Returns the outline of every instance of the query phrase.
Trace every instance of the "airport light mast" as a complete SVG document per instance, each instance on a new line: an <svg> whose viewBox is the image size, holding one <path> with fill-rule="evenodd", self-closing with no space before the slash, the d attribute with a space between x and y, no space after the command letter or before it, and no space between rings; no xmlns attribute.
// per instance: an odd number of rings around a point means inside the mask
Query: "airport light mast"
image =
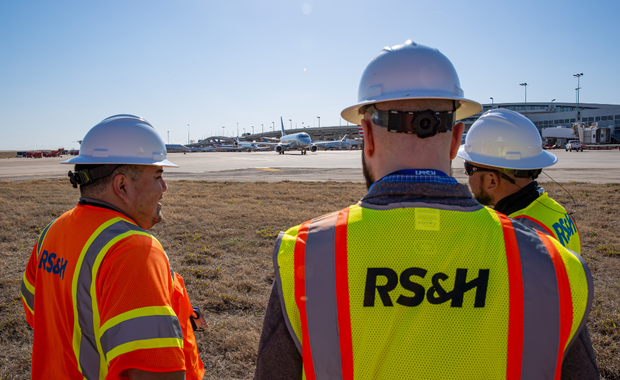
<svg viewBox="0 0 620 380"><path fill-rule="evenodd" d="M580 73L572 75L578 79L578 87L575 89L577 94L577 122L581 121L580 120L580 109L579 105L580 99L579 95L580 85L580 77L584 75L583 73Z"/></svg>
<svg viewBox="0 0 620 380"><path fill-rule="evenodd" d="M521 83L520 86L523 86L525 90L525 96L524 109L524 113L526 112L527 102L527 88L528 84L524 82L525 83Z"/></svg>
<svg viewBox="0 0 620 380"><path fill-rule="evenodd" d="M320 128L320 116L317 116L318 122L318 128Z"/></svg>
<svg viewBox="0 0 620 380"><path fill-rule="evenodd" d="M491 101L492 99L492 104L491 109L493 109L494 99L493 97L490 97Z"/></svg>

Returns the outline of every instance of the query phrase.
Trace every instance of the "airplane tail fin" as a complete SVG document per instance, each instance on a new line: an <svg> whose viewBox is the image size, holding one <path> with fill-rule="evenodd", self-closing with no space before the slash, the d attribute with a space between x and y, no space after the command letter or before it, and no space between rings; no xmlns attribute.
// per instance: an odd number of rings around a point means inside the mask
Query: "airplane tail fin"
<svg viewBox="0 0 620 380"><path fill-rule="evenodd" d="M281 116L281 130L282 136L285 136L286 135L283 124L283 120Z"/></svg>
<svg viewBox="0 0 620 380"><path fill-rule="evenodd" d="M348 135L349 134L345 134L341 139L340 141L345 141L346 138Z"/></svg>

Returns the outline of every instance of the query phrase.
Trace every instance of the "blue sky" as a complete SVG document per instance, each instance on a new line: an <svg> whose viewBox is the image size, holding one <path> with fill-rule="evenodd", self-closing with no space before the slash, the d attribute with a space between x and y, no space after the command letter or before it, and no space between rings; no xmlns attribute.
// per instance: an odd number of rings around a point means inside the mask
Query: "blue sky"
<svg viewBox="0 0 620 380"><path fill-rule="evenodd" d="M385 47L402 43L407 39L440 49L455 65L466 97L481 102L520 102L525 96L521 82L527 82L527 102L556 100L574 103L577 81L573 74L582 72L580 102L620 104L620 52L618 48L620 1L461 1L449 0L425 1L247 0L215 1L182 0L30 1L7 0L0 2L0 150L75 148L89 129L103 119L114 114L129 113L149 119L165 141L187 143L188 129L192 140L225 133L247 132L267 130L283 116L287 126L316 126L319 115L322 126L346 125L339 112L357 101L357 87L365 65Z"/></svg>

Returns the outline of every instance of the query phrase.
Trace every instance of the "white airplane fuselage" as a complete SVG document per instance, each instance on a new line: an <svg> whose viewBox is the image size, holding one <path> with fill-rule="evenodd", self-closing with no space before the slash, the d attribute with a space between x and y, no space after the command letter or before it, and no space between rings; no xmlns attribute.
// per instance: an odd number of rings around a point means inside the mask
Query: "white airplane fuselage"
<svg viewBox="0 0 620 380"><path fill-rule="evenodd" d="M302 132L294 134L285 135L280 138L280 146L286 145L285 150L292 150L307 149L311 145L311 141L310 137L307 133Z"/></svg>

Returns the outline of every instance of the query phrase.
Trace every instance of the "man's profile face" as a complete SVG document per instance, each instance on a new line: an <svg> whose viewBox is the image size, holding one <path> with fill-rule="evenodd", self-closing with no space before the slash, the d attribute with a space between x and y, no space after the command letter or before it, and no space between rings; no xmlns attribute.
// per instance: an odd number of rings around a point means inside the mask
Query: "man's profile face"
<svg viewBox="0 0 620 380"><path fill-rule="evenodd" d="M493 204L493 198L484 188L484 178L487 172L476 172L468 177L469 184L475 199L480 203L487 206Z"/></svg>
<svg viewBox="0 0 620 380"><path fill-rule="evenodd" d="M163 218L159 201L163 196L163 192L167 190L167 186L162 177L163 172L163 168L159 166L144 166L140 176L134 180L128 179L127 189L130 200L130 216L136 221L139 226L145 230L160 222Z"/></svg>

